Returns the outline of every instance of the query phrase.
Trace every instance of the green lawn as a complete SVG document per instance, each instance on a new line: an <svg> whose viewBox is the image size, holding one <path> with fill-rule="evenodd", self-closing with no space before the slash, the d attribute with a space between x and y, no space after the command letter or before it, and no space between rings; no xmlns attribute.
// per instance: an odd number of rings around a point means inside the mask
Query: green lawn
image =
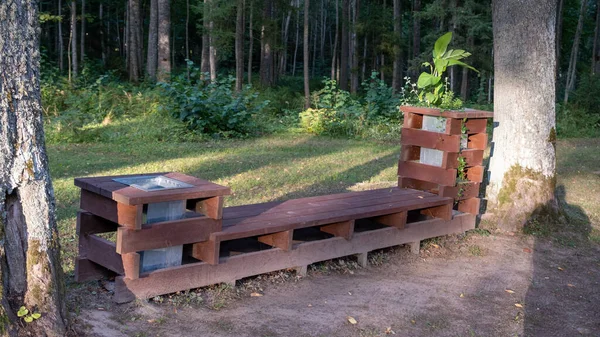
<svg viewBox="0 0 600 337"><path fill-rule="evenodd" d="M396 167L400 149L399 144L330 138L296 134L286 134L248 140L224 141L208 143L140 143L119 145L104 143L48 145L51 169L57 202L59 229L62 240L64 266L67 273L72 273L77 245L75 230L75 218L78 207L78 189L73 184L74 177L156 172L161 171L178 171L231 187L233 195L226 198L226 206L286 199L360 189L365 189L396 184ZM558 141L558 163L559 185L564 186L569 214L581 224L600 223L600 139ZM600 241L600 232L596 229L589 234L591 239Z"/></svg>

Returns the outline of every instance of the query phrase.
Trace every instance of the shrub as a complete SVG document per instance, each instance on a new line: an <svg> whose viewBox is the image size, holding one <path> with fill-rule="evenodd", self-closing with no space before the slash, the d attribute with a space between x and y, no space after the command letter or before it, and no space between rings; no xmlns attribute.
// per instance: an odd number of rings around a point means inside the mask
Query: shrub
<svg viewBox="0 0 600 337"><path fill-rule="evenodd" d="M569 105L566 107L557 106L557 120L556 122L557 136L561 138L600 137L600 114L596 113L591 113L582 108L577 107L573 105Z"/></svg>

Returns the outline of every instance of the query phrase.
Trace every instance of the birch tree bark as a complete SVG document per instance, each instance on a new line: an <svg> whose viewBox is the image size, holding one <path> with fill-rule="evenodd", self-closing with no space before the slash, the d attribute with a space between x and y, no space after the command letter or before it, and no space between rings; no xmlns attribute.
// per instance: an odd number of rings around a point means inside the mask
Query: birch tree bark
<svg viewBox="0 0 600 337"><path fill-rule="evenodd" d="M488 209L496 217L500 228L512 230L525 224L530 218L545 215L556 215L557 211L554 192L556 182L555 159L555 55L555 38L556 0L493 0L494 61L495 88L494 93L494 111L493 152L490 163L490 177L487 191Z"/></svg>
<svg viewBox="0 0 600 337"><path fill-rule="evenodd" d="M78 70L78 62L76 42L77 40L77 29L76 25L77 17L76 19L77 14L76 1L71 1L71 34L70 32L71 37L69 42L71 50L71 73L73 79L77 78Z"/></svg>
<svg viewBox="0 0 600 337"><path fill-rule="evenodd" d="M40 336L64 336L67 316L64 300L64 281L60 260L60 249L55 212L55 204L44 141L39 79L40 73L38 2L29 0L5 0L0 3L0 91L0 277L3 286L0 291L0 330L5 335L17 335L20 327L16 313L21 305L42 314L41 318L25 327L29 335Z"/></svg>
<svg viewBox="0 0 600 337"><path fill-rule="evenodd" d="M210 38L209 30L210 28L209 24L209 20L210 11L209 13L210 0L204 0L203 6L203 26L202 45L201 70L202 74L210 73L210 65L209 61L210 57L210 48L209 50Z"/></svg>

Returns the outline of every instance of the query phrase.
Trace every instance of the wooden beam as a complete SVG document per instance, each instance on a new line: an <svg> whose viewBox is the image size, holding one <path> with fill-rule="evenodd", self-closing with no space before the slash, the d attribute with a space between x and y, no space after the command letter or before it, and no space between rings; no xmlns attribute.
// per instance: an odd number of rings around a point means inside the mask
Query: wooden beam
<svg viewBox="0 0 600 337"><path fill-rule="evenodd" d="M76 232L78 236L118 231L116 230L120 227L117 223L104 219L84 210L80 210L77 214L76 227Z"/></svg>
<svg viewBox="0 0 600 337"><path fill-rule="evenodd" d="M463 149L460 153L456 153L444 152L442 162L442 167L448 169L454 169L458 168L458 157L464 157L467 167L482 165L484 152L483 150L473 149Z"/></svg>
<svg viewBox="0 0 600 337"><path fill-rule="evenodd" d="M319 228L323 232L331 234L337 237L342 237L347 240L351 240L354 232L354 228L355 222L353 219L348 221L340 222L323 226Z"/></svg>
<svg viewBox="0 0 600 337"><path fill-rule="evenodd" d="M222 219L222 213L224 197L220 196L208 198L202 199L195 199L187 201L187 208L213 219Z"/></svg>
<svg viewBox="0 0 600 337"><path fill-rule="evenodd" d="M419 114L417 114L410 112L404 112L404 115L403 130L407 128L421 129L422 127L423 116Z"/></svg>
<svg viewBox="0 0 600 337"><path fill-rule="evenodd" d="M421 214L429 216L436 218L439 218L444 220L449 221L452 219L452 209L453 203L448 204L424 209L420 211Z"/></svg>
<svg viewBox="0 0 600 337"><path fill-rule="evenodd" d="M469 135L468 140L468 148L471 149L485 150L487 146L488 136L486 133L481 133L477 134Z"/></svg>
<svg viewBox="0 0 600 337"><path fill-rule="evenodd" d="M140 272L140 255L137 253L128 253L126 254L122 254L122 260L124 272L124 276L129 279L135 279L139 278Z"/></svg>
<svg viewBox="0 0 600 337"><path fill-rule="evenodd" d="M82 189L81 191L80 208L93 214L132 229L141 229L142 225L143 205L132 206L117 202L113 200L92 192Z"/></svg>
<svg viewBox="0 0 600 337"><path fill-rule="evenodd" d="M75 261L75 270L74 274L76 282L83 282L102 279L107 277L114 276L114 272L111 271L91 261L86 258L82 258L78 257Z"/></svg>
<svg viewBox="0 0 600 337"><path fill-rule="evenodd" d="M468 199L459 201L457 209L462 212L471 214L475 215L479 214L480 206L480 199L478 198L472 198Z"/></svg>
<svg viewBox="0 0 600 337"><path fill-rule="evenodd" d="M457 169L444 169L439 167L412 162L398 162L398 175L404 177L411 178L434 183L447 186L454 186L456 183Z"/></svg>
<svg viewBox="0 0 600 337"><path fill-rule="evenodd" d="M94 235L88 235L86 236L80 237L80 258L85 258L118 274L123 274L124 272L122 260L120 255L116 253L116 247L115 243ZM83 250L81 248L83 244Z"/></svg>
<svg viewBox="0 0 600 337"><path fill-rule="evenodd" d="M211 233L221 231L221 220L217 220L206 217L198 217L185 219L156 223L139 230L134 230L122 227L118 229L116 248L118 253L122 254L152 249L163 248L204 241L208 240Z"/></svg>
<svg viewBox="0 0 600 337"><path fill-rule="evenodd" d="M413 145L448 152L460 152L460 143L461 139L460 135L449 135L441 133L415 129L402 129L402 145Z"/></svg>
<svg viewBox="0 0 600 337"><path fill-rule="evenodd" d="M386 225L386 226L395 227L399 229L403 229L405 227L407 219L407 212L397 212L399 213L388 214L390 215L385 215L373 218L376 222Z"/></svg>
<svg viewBox="0 0 600 337"><path fill-rule="evenodd" d="M482 119L467 119L467 120L466 124L467 134L486 133L487 131L487 121L489 121L485 118L480 118Z"/></svg>
<svg viewBox="0 0 600 337"><path fill-rule="evenodd" d="M201 262L158 270L140 275L139 279L132 280L121 277L116 277L114 300L120 304L137 298L149 298L159 295L196 288L288 268L307 265L317 262L408 243L420 241L429 238L463 232L475 228L475 216L470 214L458 214L450 221L445 221L441 219L433 219L407 224L404 230L389 227L365 232L355 233L353 239L349 241L339 237L303 243L288 252L276 249L271 249L224 258L224 262L216 266Z"/></svg>
<svg viewBox="0 0 600 337"><path fill-rule="evenodd" d="M292 249L293 233L293 229L285 231L274 233L258 237L258 241L273 247L279 248L285 251L288 251Z"/></svg>
<svg viewBox="0 0 600 337"><path fill-rule="evenodd" d="M194 243L192 247L192 257L205 262L211 265L217 265L219 262L220 242L212 238L206 241L198 243Z"/></svg>

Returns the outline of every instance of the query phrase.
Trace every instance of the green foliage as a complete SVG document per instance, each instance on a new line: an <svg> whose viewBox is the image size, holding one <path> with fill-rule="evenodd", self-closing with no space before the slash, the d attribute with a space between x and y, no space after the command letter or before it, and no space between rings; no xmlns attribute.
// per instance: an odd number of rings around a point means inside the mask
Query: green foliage
<svg viewBox="0 0 600 337"><path fill-rule="evenodd" d="M21 306L17 313L18 317L23 319L26 323L30 323L40 318L41 314L37 312L32 312L30 315L30 311L24 306Z"/></svg>
<svg viewBox="0 0 600 337"><path fill-rule="evenodd" d="M261 112L269 102L265 101L261 102L257 100L258 94L248 86L238 94L233 91L235 79L231 76L217 79L208 83L200 79L200 73L194 68L190 75L190 80L183 74L173 78L170 83L160 83L159 85L165 90L166 96L170 98L163 108L169 110L172 115L185 123L192 130L196 130L205 134L228 137L235 136L246 136L257 131L259 126L254 122L255 115Z"/></svg>
<svg viewBox="0 0 600 337"><path fill-rule="evenodd" d="M557 110L556 131L558 138L570 138L593 137L600 137L600 113L589 111L570 104L565 107L562 107L557 104Z"/></svg>
<svg viewBox="0 0 600 337"><path fill-rule="evenodd" d="M456 50L452 49L448 50L448 46L452 38L452 32L448 32L439 38L435 43L433 51L433 64L429 62L424 62L423 65L429 67L430 72L422 72L419 77L417 83L419 101L423 102L430 106L440 107L443 103L446 104L454 105L453 96L444 98L445 86L442 80L444 74L449 66L457 65L477 71L476 69L461 61L463 59L471 55L470 53L460 49Z"/></svg>

